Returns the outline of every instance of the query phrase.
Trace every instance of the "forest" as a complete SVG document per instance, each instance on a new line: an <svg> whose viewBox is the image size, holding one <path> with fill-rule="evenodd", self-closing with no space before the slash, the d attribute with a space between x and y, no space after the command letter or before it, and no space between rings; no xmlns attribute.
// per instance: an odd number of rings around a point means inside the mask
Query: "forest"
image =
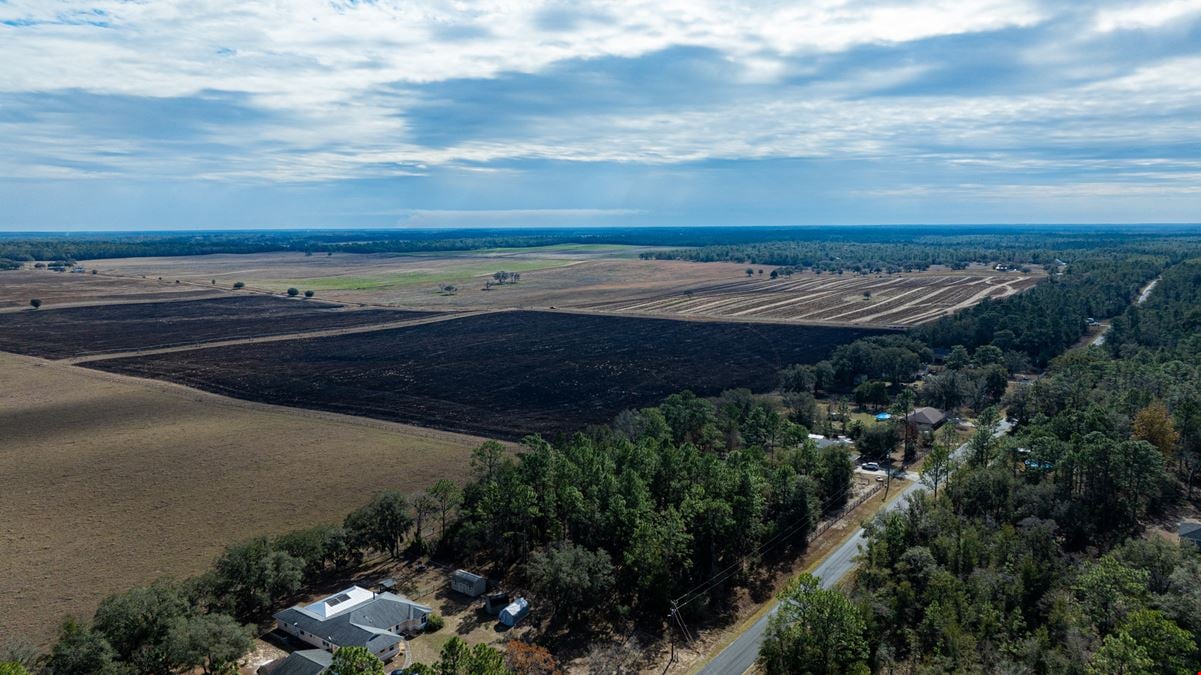
<svg viewBox="0 0 1201 675"><path fill-rule="evenodd" d="M1024 293L998 301L986 300L970 308L915 329L912 334L935 348L962 345L970 349L985 345L993 345L1005 351L1014 351L1024 355L1040 367L1072 345L1085 333L1088 318L1117 316L1134 301L1142 287L1151 281L1164 267L1173 261L1174 254L1155 256L1133 255L1119 258L1091 257L1073 263L1062 276L1054 276Z"/></svg>
<svg viewBox="0 0 1201 675"><path fill-rule="evenodd" d="M1043 378L1012 391L1003 403L1019 426L1005 442L986 443L956 462L957 468L943 489L911 500L905 508L879 517L869 526L859 574L850 588L823 590L803 579L780 596L793 603L771 627L759 660L767 673L918 672L1176 673L1196 670L1201 619L1201 557L1191 544L1178 545L1147 530L1158 522L1171 531L1183 499L1191 500L1201 449L1201 337L1185 319L1197 313L1198 260L1169 267L1148 302L1122 310L1105 349L1075 350L1052 360Z"/></svg>
<svg viewBox="0 0 1201 675"><path fill-rule="evenodd" d="M936 264L959 270L972 263L992 265L1000 263L1015 267L1039 265L1053 272L1069 264L1087 259L1095 261L1114 256L1123 257L1134 255L1177 256L1181 248L1195 247L1201 239L1169 232L1123 231L1104 231L1081 233L1020 228L985 230L966 228L953 235L912 231L905 237L903 229L888 236L874 236L860 228L846 228L853 236L845 238L836 235L816 240L798 237L758 242L732 241L683 249L644 252L642 258L689 260L703 262L729 262L780 266L785 272L808 270L817 272L873 274L924 270Z"/></svg>

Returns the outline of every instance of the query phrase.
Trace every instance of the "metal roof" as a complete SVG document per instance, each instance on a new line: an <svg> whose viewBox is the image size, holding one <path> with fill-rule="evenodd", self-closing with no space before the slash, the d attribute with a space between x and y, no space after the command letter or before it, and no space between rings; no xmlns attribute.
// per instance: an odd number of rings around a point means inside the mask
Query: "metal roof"
<svg viewBox="0 0 1201 675"><path fill-rule="evenodd" d="M278 665L270 671L270 675L318 675L326 671L332 663L332 655L328 651L317 649L295 651L291 654Z"/></svg>
<svg viewBox="0 0 1201 675"><path fill-rule="evenodd" d="M467 581L474 583L485 579L483 577L465 570L460 569L455 571L452 575L453 578Z"/></svg>
<svg viewBox="0 0 1201 675"><path fill-rule="evenodd" d="M273 617L279 622L293 626L337 646L370 646L376 651L387 645L398 643L402 638L389 631L393 627L414 620L419 620L432 612L432 608L391 593L380 593L369 600L355 605L342 612L324 618L305 607L297 606L279 612Z"/></svg>

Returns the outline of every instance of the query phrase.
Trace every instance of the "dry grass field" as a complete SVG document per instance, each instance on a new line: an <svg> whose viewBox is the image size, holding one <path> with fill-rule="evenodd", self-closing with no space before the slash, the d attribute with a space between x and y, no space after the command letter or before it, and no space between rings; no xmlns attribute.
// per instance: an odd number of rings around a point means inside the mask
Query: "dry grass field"
<svg viewBox="0 0 1201 675"><path fill-rule="evenodd" d="M540 248L403 255L336 255L331 257L290 253L109 260L94 263L103 273L183 280L185 285L228 287L240 280L251 289L279 293L291 286L315 290L320 298L342 302L434 310L559 309L640 316L668 316L727 320L902 327L923 323L988 298L1000 298L1029 288L1044 276L1044 272L997 272L981 265L958 271L936 268L921 272L866 276L804 273L770 280L771 266L754 266L764 272L747 278L744 264L637 259L638 249L623 247L544 247ZM485 289L485 282L498 270L522 273L520 282ZM452 295L440 289L449 284L458 288Z"/></svg>
<svg viewBox="0 0 1201 675"><path fill-rule="evenodd" d="M22 636L40 642L50 639L56 621L69 612L88 616L103 596L165 575L179 577L203 571L224 545L243 538L338 520L381 488L419 491L441 477L461 477L477 438L363 419L240 402L173 385L134 379L0 352L0 582L0 636Z"/></svg>
<svg viewBox="0 0 1201 675"><path fill-rule="evenodd" d="M647 293L668 293L681 289L736 280L743 275L743 266L720 263L701 264L682 261L645 261L637 259L638 247L542 247L526 249L394 255L386 254L338 254L331 257L293 253L121 259L88 261L104 274L181 280L184 286L229 288L240 280L250 289L278 293L290 287L315 290L318 298L342 302L441 310L527 308L534 309L635 298ZM484 290L485 283L496 271L520 272L521 282ZM446 294L440 288L447 285L457 286L457 294Z"/></svg>
<svg viewBox="0 0 1201 675"><path fill-rule="evenodd" d="M28 308L30 299L39 298L47 309L58 306L185 299L221 296L221 290L204 289L189 285L160 282L156 279L118 278L99 275L27 270L0 271L0 312Z"/></svg>

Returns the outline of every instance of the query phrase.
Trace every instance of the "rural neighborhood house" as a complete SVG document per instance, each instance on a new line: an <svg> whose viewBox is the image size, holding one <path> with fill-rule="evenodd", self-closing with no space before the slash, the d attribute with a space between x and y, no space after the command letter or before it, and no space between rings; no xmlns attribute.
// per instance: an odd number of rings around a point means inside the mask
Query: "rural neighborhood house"
<svg viewBox="0 0 1201 675"><path fill-rule="evenodd" d="M921 407L913 411L907 418L908 422L914 426L919 432L933 432L943 425L945 421L945 417L944 413L937 409L932 407Z"/></svg>
<svg viewBox="0 0 1201 675"><path fill-rule="evenodd" d="M355 586L306 606L297 605L274 615L278 629L317 647L331 651L343 646L360 646L365 648L386 662L400 652L404 634L416 633L424 629L432 608L392 593L377 593Z"/></svg>

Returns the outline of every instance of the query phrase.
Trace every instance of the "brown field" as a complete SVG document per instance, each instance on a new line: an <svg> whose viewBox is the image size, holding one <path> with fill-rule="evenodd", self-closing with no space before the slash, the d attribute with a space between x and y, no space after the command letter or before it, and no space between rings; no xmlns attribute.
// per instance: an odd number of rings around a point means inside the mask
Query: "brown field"
<svg viewBox="0 0 1201 675"><path fill-rule="evenodd" d="M221 289L241 280L249 289L278 293L291 286L314 290L319 298L346 303L362 303L435 310L528 308L537 309L604 301L614 301L740 279L744 268L735 264L639 260L635 254L643 249L612 247L577 251L548 247L512 252L476 252L400 255L378 254L340 254L330 257L292 253L100 260L87 263L107 274L157 277L210 287L213 279ZM521 272L521 282L483 290L486 281L499 270ZM440 291L441 285L456 285L458 292L450 296Z"/></svg>
<svg viewBox="0 0 1201 675"><path fill-rule="evenodd" d="M579 303L576 308L599 312L657 316L670 315L735 320L766 320L786 322L846 324L901 327L923 323L990 298L997 299L1025 290L1037 282L1044 273L995 272L982 267L959 271L943 269L887 275L819 275L808 273L773 280L758 276L730 282L660 294L648 294L628 300Z"/></svg>
<svg viewBox="0 0 1201 675"><path fill-rule="evenodd" d="M618 247L545 247L529 249L400 255L366 255L340 254L330 257L294 253L104 260L93 263L104 273L182 280L185 285L229 287L237 280L256 290L278 293L290 286L315 289L319 299L430 310L561 309L612 314L705 318L722 320L902 327L925 322L988 298L1001 298L1030 287L1045 275L1040 269L1029 273L997 272L981 265L958 271L936 268L921 272L861 276L806 273L770 280L771 266L760 266L765 274L747 278L744 264L638 260L638 249ZM497 270L521 272L521 282L484 290L485 281ZM449 284L459 288L456 294L443 293L439 287Z"/></svg>
<svg viewBox="0 0 1201 675"><path fill-rule="evenodd" d="M29 308L30 298L42 299L45 308L68 305L102 304L117 301L129 302L185 299L220 296L222 291L198 288L194 286L134 278L117 278L100 275L36 271L28 270L0 271L0 311Z"/></svg>
<svg viewBox="0 0 1201 675"><path fill-rule="evenodd" d="M55 623L67 613L88 616L103 596L163 576L185 576L203 571L224 545L252 536L338 520L381 488L418 491L441 477L461 477L470 451L481 439L371 420L240 402L186 388L113 375L0 352L0 592L0 636L21 636L39 642L50 639Z"/></svg>

